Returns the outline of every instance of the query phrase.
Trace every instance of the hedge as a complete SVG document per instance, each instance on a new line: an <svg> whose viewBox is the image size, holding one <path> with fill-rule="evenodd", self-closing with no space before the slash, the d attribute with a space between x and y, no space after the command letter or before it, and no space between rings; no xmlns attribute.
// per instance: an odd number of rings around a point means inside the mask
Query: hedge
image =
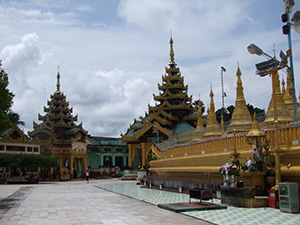
<svg viewBox="0 0 300 225"><path fill-rule="evenodd" d="M25 154L2 154L4 155L0 155L0 167L11 167L9 168L17 167L36 168L41 167L48 168L53 167L57 167L58 164L56 159L52 157L43 155Z"/></svg>

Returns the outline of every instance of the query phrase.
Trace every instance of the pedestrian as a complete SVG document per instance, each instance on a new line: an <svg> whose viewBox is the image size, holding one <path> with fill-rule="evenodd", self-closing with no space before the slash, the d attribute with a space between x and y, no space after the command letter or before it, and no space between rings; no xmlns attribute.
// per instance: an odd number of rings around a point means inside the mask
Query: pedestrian
<svg viewBox="0 0 300 225"><path fill-rule="evenodd" d="M88 184L89 182L89 171L87 169L86 174L86 178Z"/></svg>

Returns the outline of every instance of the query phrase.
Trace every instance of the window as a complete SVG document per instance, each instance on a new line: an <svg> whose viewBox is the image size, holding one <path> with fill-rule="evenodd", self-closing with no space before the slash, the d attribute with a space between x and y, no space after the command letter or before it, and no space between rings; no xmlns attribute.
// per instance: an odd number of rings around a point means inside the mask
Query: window
<svg viewBox="0 0 300 225"><path fill-rule="evenodd" d="M111 148L104 148L104 152L111 152Z"/></svg>
<svg viewBox="0 0 300 225"><path fill-rule="evenodd" d="M121 148L116 148L116 152L121 153L123 152L123 149Z"/></svg>

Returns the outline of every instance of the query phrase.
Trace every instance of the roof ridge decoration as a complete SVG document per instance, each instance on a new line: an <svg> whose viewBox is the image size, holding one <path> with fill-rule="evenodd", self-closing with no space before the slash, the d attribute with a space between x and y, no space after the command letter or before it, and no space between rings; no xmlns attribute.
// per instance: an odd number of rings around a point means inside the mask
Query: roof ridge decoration
<svg viewBox="0 0 300 225"><path fill-rule="evenodd" d="M60 75L58 70L57 77L57 88L56 93L60 93Z"/></svg>
<svg viewBox="0 0 300 225"><path fill-rule="evenodd" d="M168 64L172 65L176 65L175 61L174 60L174 54L175 56L173 48L173 41L172 36L171 34L170 43L170 63Z"/></svg>

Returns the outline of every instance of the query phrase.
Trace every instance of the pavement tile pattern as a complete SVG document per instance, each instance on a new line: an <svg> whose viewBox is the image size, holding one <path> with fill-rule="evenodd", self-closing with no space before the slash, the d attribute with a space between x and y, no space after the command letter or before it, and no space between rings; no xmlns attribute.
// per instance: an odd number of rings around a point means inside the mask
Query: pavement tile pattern
<svg viewBox="0 0 300 225"><path fill-rule="evenodd" d="M90 180L90 184L85 181L55 182L42 183L35 185L0 185L0 199L1 211L0 224L16 225L17 224L40 225L63 225L72 224L76 225L83 224L131 225L141 225L176 224L180 225L185 224L212 224L189 216L160 209L155 205L146 203L142 201L98 188L103 183L124 183L119 180L112 180L108 181L102 180ZM12 187L15 192L8 190Z"/></svg>
<svg viewBox="0 0 300 225"><path fill-rule="evenodd" d="M259 208L248 208L234 207L228 206L227 209L210 210L202 211L182 212L181 214L187 215L213 223L223 225L239 225L252 224L268 225L272 224L281 225L300 225L300 214L293 214L280 212L280 210L267 207ZM188 202L189 198L188 194L171 192L146 188L142 188L134 182L127 181L122 183L118 182L112 183L107 182L101 183L101 187L111 191L147 202L155 205L162 204L184 202ZM221 205L220 199L214 199L213 202Z"/></svg>

